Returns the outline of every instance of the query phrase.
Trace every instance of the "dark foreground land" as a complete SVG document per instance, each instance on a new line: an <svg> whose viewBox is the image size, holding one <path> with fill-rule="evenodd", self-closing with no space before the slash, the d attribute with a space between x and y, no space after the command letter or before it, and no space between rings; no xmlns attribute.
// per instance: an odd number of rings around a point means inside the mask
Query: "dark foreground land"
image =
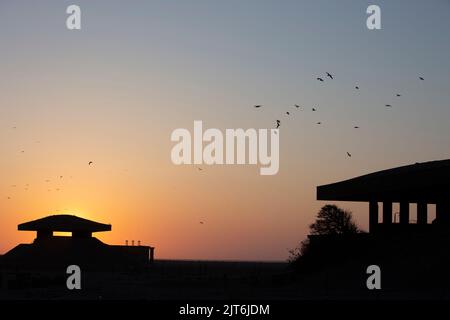
<svg viewBox="0 0 450 320"><path fill-rule="evenodd" d="M62 300L108 300L112 299L127 300L237 300L355 300L389 300L430 299L449 300L450 290L431 291L410 289L398 291L387 288L380 290L368 290L365 284L367 276L364 272L359 272L357 283L349 283L350 278L355 279L355 270L351 267L347 268L345 264L328 270L299 274L290 269L287 263L279 262L231 262L209 261L180 261L156 260L153 265L142 271L126 272L82 272L82 289L70 291L66 287L66 274L64 269L59 273L42 273L38 275L29 273L2 272L2 286L0 290L0 299L13 300L41 299Z"/></svg>
<svg viewBox="0 0 450 320"><path fill-rule="evenodd" d="M70 291L66 287L66 272L62 269L60 275L55 275L55 272L34 274L26 273L15 274L11 271L2 273L3 286L0 292L0 299L138 299L161 300L186 299L231 299L274 298L273 289L279 287L289 274L287 270L287 264L282 262L240 262L206 261L157 260L145 270L135 271L82 272L82 289ZM283 298L282 293L279 298Z"/></svg>

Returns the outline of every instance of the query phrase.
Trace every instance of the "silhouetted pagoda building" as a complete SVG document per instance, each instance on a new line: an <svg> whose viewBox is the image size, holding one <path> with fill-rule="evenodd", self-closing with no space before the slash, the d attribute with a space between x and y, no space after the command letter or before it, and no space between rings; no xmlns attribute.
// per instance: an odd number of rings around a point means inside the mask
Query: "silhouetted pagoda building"
<svg viewBox="0 0 450 320"><path fill-rule="evenodd" d="M19 231L36 231L37 235L33 243L29 244L20 244L5 254L2 258L2 266L23 269L43 269L64 268L73 264L89 270L105 270L136 269L143 268L153 261L154 248L149 246L132 246L108 245L91 235L95 232L111 231L111 225L97 222L70 215L54 215L17 225ZM56 236L54 232L64 232L71 233L71 236Z"/></svg>

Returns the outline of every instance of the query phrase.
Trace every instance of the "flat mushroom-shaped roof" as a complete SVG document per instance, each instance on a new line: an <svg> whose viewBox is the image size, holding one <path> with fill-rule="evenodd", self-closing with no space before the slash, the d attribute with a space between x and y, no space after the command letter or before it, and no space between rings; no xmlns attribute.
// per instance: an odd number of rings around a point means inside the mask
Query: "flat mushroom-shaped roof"
<svg viewBox="0 0 450 320"><path fill-rule="evenodd" d="M435 203L440 200L450 199L450 159L413 164L376 172L339 182L317 187L317 200L352 201L389 201L398 202L403 201L414 202L425 201L428 203Z"/></svg>
<svg viewBox="0 0 450 320"><path fill-rule="evenodd" d="M111 224L105 224L89 220L72 215L53 215L46 217L28 222L23 223L18 225L18 230L31 231L37 231L42 230L49 231L72 232L90 232L111 231Z"/></svg>

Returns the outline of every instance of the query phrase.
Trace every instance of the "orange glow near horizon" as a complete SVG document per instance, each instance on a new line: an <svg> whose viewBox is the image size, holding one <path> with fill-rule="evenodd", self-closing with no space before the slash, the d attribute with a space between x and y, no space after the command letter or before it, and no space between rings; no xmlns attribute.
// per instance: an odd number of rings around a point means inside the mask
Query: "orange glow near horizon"
<svg viewBox="0 0 450 320"><path fill-rule="evenodd" d="M86 18L86 28L68 31L65 25L65 7L52 1L40 1L37 11L25 1L0 1L0 71L0 255L20 244L32 242L36 233L16 230L18 224L51 215L66 213L112 225L112 231L93 234L108 244L124 244L126 240L154 246L156 259L286 260L291 249L305 239L319 209L327 202L316 201L316 187L372 172L418 162L450 158L450 78L448 33L450 18L449 1L438 1L432 6L425 2L415 1L407 5L385 0L389 27L388 31L368 31L361 6L328 1L324 11L322 1L287 1L282 5L277 1L137 1L130 5L100 1L79 0ZM174 165L171 160L171 133L180 127L192 131L195 119L203 121L204 128L229 129L272 129L281 118L279 174L262 177L256 165L202 165L202 172L193 165ZM368 230L368 203L335 203L352 212L359 226ZM421 23L403 23L415 19L420 13ZM333 73L334 79L326 78L325 72ZM316 81L317 76L325 77L325 82Z"/></svg>
<svg viewBox="0 0 450 320"><path fill-rule="evenodd" d="M17 231L17 224L55 214L71 214L87 219L112 225L112 232L98 232L93 235L108 244L125 244L126 241L156 246L156 258L195 259L265 260L282 260L286 258L288 249L294 247L306 232L306 228L315 212L314 206L309 210L311 214L306 216L291 214L297 205L308 201L299 197L293 202L285 192L298 187L294 179L290 179L286 173L283 177L262 177L256 174L255 168L237 167L207 167L208 174L200 174L192 167L177 167L169 163L145 178L137 171L115 172L95 166L82 168L77 172L71 172L72 178L64 182L64 177L56 179L56 186L49 182L35 182L36 190L16 191L10 200L3 202L3 211L11 213L0 218L5 233L0 249L4 253L19 243L31 243L35 236L34 232ZM273 242L274 237L287 244L280 250L279 243ZM310 190L307 197L314 198L314 192ZM166 176L172 178L172 183L166 183ZM280 185L283 178L287 184ZM238 188L229 188L236 183ZM269 184L257 183L264 180ZM55 186L61 190L55 192ZM274 197L280 200L274 202Z"/></svg>

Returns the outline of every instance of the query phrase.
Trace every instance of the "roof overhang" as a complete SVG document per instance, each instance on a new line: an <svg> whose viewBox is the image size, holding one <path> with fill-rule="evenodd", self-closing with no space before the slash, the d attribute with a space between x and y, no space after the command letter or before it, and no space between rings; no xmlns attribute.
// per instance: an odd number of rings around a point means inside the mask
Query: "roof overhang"
<svg viewBox="0 0 450 320"><path fill-rule="evenodd" d="M399 202L406 201L412 203L423 201L429 203L435 203L441 200L446 200L450 199L450 160L440 160L404 166L376 172L335 183L319 186L317 188L317 200L346 201L386 201Z"/></svg>
<svg viewBox="0 0 450 320"><path fill-rule="evenodd" d="M91 232L111 231L111 225L97 222L71 215L54 215L32 221L24 223L18 225L18 230L25 231L46 231L69 232Z"/></svg>

